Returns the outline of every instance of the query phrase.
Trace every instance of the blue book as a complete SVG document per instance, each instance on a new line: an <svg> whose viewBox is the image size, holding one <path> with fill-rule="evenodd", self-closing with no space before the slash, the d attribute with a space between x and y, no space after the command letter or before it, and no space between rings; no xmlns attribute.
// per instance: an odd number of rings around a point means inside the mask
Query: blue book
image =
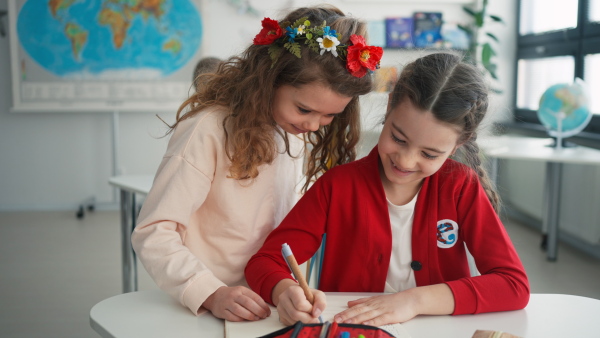
<svg viewBox="0 0 600 338"><path fill-rule="evenodd" d="M368 44L373 46L386 47L386 41L385 37L386 35L385 28L385 24L383 20L371 20L367 22L369 41L368 39Z"/></svg>
<svg viewBox="0 0 600 338"><path fill-rule="evenodd" d="M395 17L397 18L385 18L386 34L386 47L391 48L411 48L415 46L413 39L413 18Z"/></svg>
<svg viewBox="0 0 600 338"><path fill-rule="evenodd" d="M442 13L438 12L415 12L413 15L414 42L416 47L421 48L429 48L427 47L441 48L443 44L443 39L441 34L442 20Z"/></svg>

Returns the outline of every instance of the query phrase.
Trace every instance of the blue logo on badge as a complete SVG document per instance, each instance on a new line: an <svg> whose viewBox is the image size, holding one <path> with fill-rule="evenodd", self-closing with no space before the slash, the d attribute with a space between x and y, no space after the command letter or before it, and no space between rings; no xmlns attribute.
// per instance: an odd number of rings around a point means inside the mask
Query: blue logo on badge
<svg viewBox="0 0 600 338"><path fill-rule="evenodd" d="M458 236L458 225L454 220L445 219L438 221L437 226L437 246L440 248L449 248L453 246L457 242Z"/></svg>

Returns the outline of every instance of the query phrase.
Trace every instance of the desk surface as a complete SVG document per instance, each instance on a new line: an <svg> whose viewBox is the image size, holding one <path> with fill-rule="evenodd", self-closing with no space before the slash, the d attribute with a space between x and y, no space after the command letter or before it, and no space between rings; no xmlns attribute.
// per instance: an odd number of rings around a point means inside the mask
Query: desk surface
<svg viewBox="0 0 600 338"><path fill-rule="evenodd" d="M473 315L449 316L420 316L402 325L413 338L442 336L452 338L470 338L477 329L502 331L529 338L568 337L594 337L600 332L600 300L577 296L553 294L532 294L529 304L524 310ZM224 334L224 322L208 314L197 317L160 290L152 290L127 293L109 298L98 303L90 310L90 326L103 337L209 337L221 338Z"/></svg>
<svg viewBox="0 0 600 338"><path fill-rule="evenodd" d="M154 176L150 175L122 175L120 176L116 176L109 178L109 183L117 188L122 189L136 193L147 194L150 190L152 186L153 182Z"/></svg>
<svg viewBox="0 0 600 338"><path fill-rule="evenodd" d="M486 155L490 157L509 159L525 159L538 161L568 163L587 164L600 164L600 150L582 146L567 148L556 149L549 146L554 141L549 138L541 138L525 137L510 135L492 137L482 137L478 142L479 146Z"/></svg>

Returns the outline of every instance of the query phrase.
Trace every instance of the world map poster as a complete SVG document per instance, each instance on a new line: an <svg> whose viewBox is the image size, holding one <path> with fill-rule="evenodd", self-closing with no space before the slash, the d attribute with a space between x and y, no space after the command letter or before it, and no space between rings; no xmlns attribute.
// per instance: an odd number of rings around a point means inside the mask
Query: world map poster
<svg viewBox="0 0 600 338"><path fill-rule="evenodd" d="M11 63L13 82L13 111L54 112L97 112L134 111L165 112L175 111L190 94L193 70L199 57L203 28L197 0L9 0L9 16L11 44Z"/></svg>

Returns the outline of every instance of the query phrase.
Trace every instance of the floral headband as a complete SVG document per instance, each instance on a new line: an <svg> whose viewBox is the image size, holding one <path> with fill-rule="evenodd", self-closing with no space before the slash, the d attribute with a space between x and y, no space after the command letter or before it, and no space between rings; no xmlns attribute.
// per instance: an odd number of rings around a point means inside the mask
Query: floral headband
<svg viewBox="0 0 600 338"><path fill-rule="evenodd" d="M350 36L351 45L340 44L341 35L327 26L325 21L322 25L312 27L307 18L301 18L291 25L284 23L285 31L276 20L265 17L262 21L262 28L252 42L256 45L270 45L268 52L272 60L272 66L276 63L284 49L301 59L301 46L299 42L303 41L313 51L322 55L327 51L346 62L346 67L352 76L361 78L369 71L378 70L383 51L382 47L372 46L367 46L364 37L354 34Z"/></svg>

